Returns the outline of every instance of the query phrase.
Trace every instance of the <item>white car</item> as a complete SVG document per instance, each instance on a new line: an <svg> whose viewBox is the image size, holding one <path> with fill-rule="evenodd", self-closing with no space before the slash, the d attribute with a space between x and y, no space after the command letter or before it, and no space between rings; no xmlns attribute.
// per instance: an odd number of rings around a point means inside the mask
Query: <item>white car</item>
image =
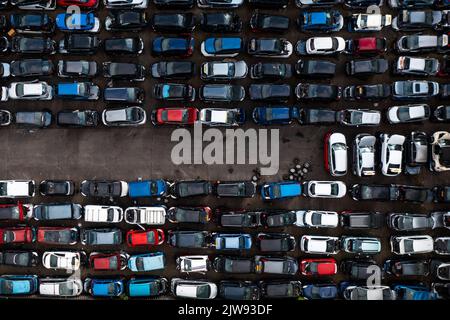
<svg viewBox="0 0 450 320"><path fill-rule="evenodd" d="M54 251L48 252L49 251L43 253L42 259L42 263L45 268L49 269L58 270L75 271L80 268L81 260L81 256L80 252L62 251Z"/></svg>
<svg viewBox="0 0 450 320"><path fill-rule="evenodd" d="M135 224L156 225L164 225L166 221L166 208L163 206L156 206L154 207L130 207L125 210L125 221L130 224Z"/></svg>
<svg viewBox="0 0 450 320"><path fill-rule="evenodd" d="M440 65L439 60L435 58L421 57L399 56L394 64L394 68L393 72L396 74L405 75L430 76L434 76L438 73L440 69Z"/></svg>
<svg viewBox="0 0 450 320"><path fill-rule="evenodd" d="M148 6L148 0L104 0L104 6L109 9L146 9Z"/></svg>
<svg viewBox="0 0 450 320"><path fill-rule="evenodd" d="M13 82L9 84L8 91L8 95L10 99L27 100L51 100L53 97L53 88L47 82L41 81L34 81L30 82Z"/></svg>
<svg viewBox="0 0 450 320"><path fill-rule="evenodd" d="M353 146L353 173L359 177L372 176L376 174L375 167L375 155L376 141L376 137L372 135L363 133L356 135Z"/></svg>
<svg viewBox="0 0 450 320"><path fill-rule="evenodd" d="M200 110L198 119L202 124L210 126L236 126L244 122L245 113L243 109L237 108L233 109L219 108L205 108Z"/></svg>
<svg viewBox="0 0 450 320"><path fill-rule="evenodd" d="M45 296L68 297L75 297L81 295L83 288L83 282L79 279L75 279L53 278L39 278L39 294Z"/></svg>
<svg viewBox="0 0 450 320"><path fill-rule="evenodd" d="M90 222L113 223L120 223L123 219L123 209L117 206L113 206L91 205L86 205L84 208L84 218L85 222Z"/></svg>
<svg viewBox="0 0 450 320"><path fill-rule="evenodd" d="M179 278L173 278L171 281L171 290L172 294L176 297L184 298L201 299L214 299L217 295L217 285L211 282L199 280L186 280Z"/></svg>
<svg viewBox="0 0 450 320"><path fill-rule="evenodd" d="M201 79L206 80L225 80L242 79L246 77L248 72L248 67L245 61L212 61L210 62L204 62L201 67Z"/></svg>
<svg viewBox="0 0 450 320"><path fill-rule="evenodd" d="M423 121L429 119L431 111L429 106L425 104L410 104L412 105L394 106L388 108L387 113L387 120L392 124L404 123L413 122L418 122Z"/></svg>
<svg viewBox="0 0 450 320"><path fill-rule="evenodd" d="M432 237L427 235L422 235L418 236L392 236L390 240L391 248L392 253L399 255L407 255L418 254L429 253L433 252L434 248L434 242Z"/></svg>
<svg viewBox="0 0 450 320"><path fill-rule="evenodd" d="M5 102L3 101L8 101L9 97L8 90L9 92L8 87L4 86L1 87L1 92L0 101Z"/></svg>
<svg viewBox="0 0 450 320"><path fill-rule="evenodd" d="M363 109L345 109L340 112L340 123L349 126L378 126L381 121L381 112L377 110Z"/></svg>
<svg viewBox="0 0 450 320"><path fill-rule="evenodd" d="M337 254L339 251L339 238L337 237L325 236L303 235L300 240L300 250L306 253L313 254L326 254L324 255Z"/></svg>
<svg viewBox="0 0 450 320"><path fill-rule="evenodd" d="M345 136L341 133L330 133L326 135L325 140L326 147L325 154L325 164L326 168L332 176L343 176L347 174L348 159L347 154L347 149L348 149Z"/></svg>
<svg viewBox="0 0 450 320"><path fill-rule="evenodd" d="M3 78L9 77L11 75L10 68L10 64L8 63L0 62L0 70L1 68L0 74L1 72L0 77Z"/></svg>
<svg viewBox="0 0 450 320"><path fill-rule="evenodd" d="M384 15L376 13L361 13L359 14L353 14L351 18L352 30L355 31L367 32L382 31L383 27L390 26L392 21L392 15Z"/></svg>
<svg viewBox="0 0 450 320"><path fill-rule="evenodd" d="M396 300L396 292L388 286L356 286L352 285L347 287L343 291L343 295L346 300L356 300L373 301L392 300Z"/></svg>
<svg viewBox="0 0 450 320"><path fill-rule="evenodd" d="M11 198L32 197L35 195L35 182L32 180L0 180L0 198Z"/></svg>
<svg viewBox="0 0 450 320"><path fill-rule="evenodd" d="M195 272L204 273L208 271L210 266L210 261L207 255L193 255L191 256L181 256L176 259L177 269L181 272Z"/></svg>
<svg viewBox="0 0 450 320"><path fill-rule="evenodd" d="M305 190L307 196L311 197L328 198L341 198L346 195L347 189L345 183L341 181L308 181L310 182L305 182L304 186Z"/></svg>
<svg viewBox="0 0 450 320"><path fill-rule="evenodd" d="M301 227L333 228L337 227L339 222L338 213L333 211L323 211L310 210L306 211L296 211L296 222L294 222L294 225Z"/></svg>
<svg viewBox="0 0 450 320"><path fill-rule="evenodd" d="M56 7L56 0L38 1L25 1L25 4L23 4L24 1L15 0L11 0L10 3L18 8L22 10L54 10Z"/></svg>
<svg viewBox="0 0 450 320"><path fill-rule="evenodd" d="M299 54L316 55L330 55L338 53L344 51L346 46L345 41L342 37L313 37L304 41L300 40L297 44L297 50Z"/></svg>
<svg viewBox="0 0 450 320"><path fill-rule="evenodd" d="M402 163L405 138L405 136L396 134L391 135L389 134L380 134L381 146L381 170L383 175L388 176L395 176L399 175L402 171Z"/></svg>

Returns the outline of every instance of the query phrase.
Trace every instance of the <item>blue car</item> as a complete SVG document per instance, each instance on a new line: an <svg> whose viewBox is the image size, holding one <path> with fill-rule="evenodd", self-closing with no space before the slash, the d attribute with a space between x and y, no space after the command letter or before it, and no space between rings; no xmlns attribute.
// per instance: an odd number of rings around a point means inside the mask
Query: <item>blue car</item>
<svg viewBox="0 0 450 320"><path fill-rule="evenodd" d="M158 37L153 39L152 46L152 54L155 56L173 56L188 57L192 55L194 50L194 38L190 37Z"/></svg>
<svg viewBox="0 0 450 320"><path fill-rule="evenodd" d="M229 37L217 38L211 37L202 42L201 46L201 50L202 54L206 57L234 57L238 55L243 49L243 42L241 38L237 37Z"/></svg>
<svg viewBox="0 0 450 320"><path fill-rule="evenodd" d="M338 290L336 285L332 284L309 284L311 285L307 285L303 286L302 291L303 296L307 299L313 300L316 299L334 299L336 298L338 294Z"/></svg>
<svg viewBox="0 0 450 320"><path fill-rule="evenodd" d="M63 99L80 100L99 100L99 92L100 90L98 86L93 83L89 82L75 82L73 83L61 83L56 86L55 91L56 96Z"/></svg>
<svg viewBox="0 0 450 320"><path fill-rule="evenodd" d="M26 295L35 294L38 290L38 277L35 275L4 275L0 277L0 295Z"/></svg>
<svg viewBox="0 0 450 320"><path fill-rule="evenodd" d="M132 278L128 283L128 297L153 297L162 295L166 293L168 289L168 284L167 279L163 278Z"/></svg>
<svg viewBox="0 0 450 320"><path fill-rule="evenodd" d="M128 183L128 193L129 197L133 198L148 197L161 197L167 195L168 188L167 186L167 182L161 179L155 180L147 180L131 182Z"/></svg>
<svg viewBox="0 0 450 320"><path fill-rule="evenodd" d="M424 285L408 286L410 285L396 285L392 287L396 294L398 300L435 300L439 298L435 292L431 291Z"/></svg>
<svg viewBox="0 0 450 320"><path fill-rule="evenodd" d="M302 195L302 188L301 183L292 181L284 181L280 182L275 182L266 184L262 186L261 191L261 195L264 200L271 200L287 198L294 197Z"/></svg>
<svg viewBox="0 0 450 320"><path fill-rule="evenodd" d="M252 245L252 239L250 234L223 234L219 233L213 235L214 239L215 247L218 250L250 250Z"/></svg>
<svg viewBox="0 0 450 320"><path fill-rule="evenodd" d="M298 20L298 24L302 31L321 32L336 32L341 30L344 24L344 19L340 12L335 10L329 10L331 11L309 12L303 12L300 16Z"/></svg>
<svg viewBox="0 0 450 320"><path fill-rule="evenodd" d="M166 264L166 260L165 256L163 252L152 252L154 253L149 253L133 255L129 257L128 263L128 267L131 271L136 272L145 272L164 269Z"/></svg>
<svg viewBox="0 0 450 320"><path fill-rule="evenodd" d="M298 119L299 115L297 107L293 106L292 107L286 106L271 106L269 107L258 107L254 108L252 115L253 119L256 124L265 125L278 124L280 125L291 124L294 119Z"/></svg>
<svg viewBox="0 0 450 320"><path fill-rule="evenodd" d="M71 31L98 32L100 31L100 22L98 18L91 12L87 13L72 13L74 14L63 13L57 14L56 19L56 24L57 28L61 31L67 32Z"/></svg>
<svg viewBox="0 0 450 320"><path fill-rule="evenodd" d="M84 290L88 293L95 297L116 297L120 296L124 294L124 283L123 279L96 279L86 278L84 285Z"/></svg>

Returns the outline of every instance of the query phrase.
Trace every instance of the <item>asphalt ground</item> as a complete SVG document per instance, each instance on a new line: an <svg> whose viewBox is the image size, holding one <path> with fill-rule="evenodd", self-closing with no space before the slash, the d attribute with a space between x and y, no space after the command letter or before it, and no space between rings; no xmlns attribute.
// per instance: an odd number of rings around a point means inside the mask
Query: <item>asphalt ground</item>
<svg viewBox="0 0 450 320"><path fill-rule="evenodd" d="M249 180L258 165L174 165L170 159L171 149L176 144L169 140L175 127L154 127L150 123L136 128L109 128L101 126L94 129L62 129L53 125L47 129L30 131L12 126L1 128L0 153L0 179L33 179L38 182L45 179L70 179L78 183L86 179L117 179L133 181L139 178L162 178L170 180L194 179L221 180ZM312 166L307 178L313 180L333 180L323 168L323 136L330 131L345 133L349 144L357 133L374 133L380 132L406 134L418 130L431 134L436 131L449 129L448 125L430 122L404 125L388 125L383 113L383 124L377 127L350 128L338 125L328 126L302 126L297 123L288 126L272 127L280 129L280 170L276 176L263 177L260 182L281 180L297 157L301 163L309 162ZM263 202L259 196L252 199L220 199L211 196L198 198L170 200L166 206L189 206L206 205L213 208L225 206L231 209L313 209L339 211L344 210L426 213L441 210L448 210L448 206L428 203L423 205L395 202L356 202L348 196L342 199L316 199L301 197L285 201ZM214 223L203 225L177 225L169 223L161 227L166 230L205 230L225 232L249 232L255 235L260 232L287 232L299 239L303 234L322 235L359 235L379 237L382 241L382 252L373 258L380 264L394 256L390 253L389 238L393 233L386 227L378 230L304 229L295 227L267 229L235 229L223 228ZM431 186L449 184L449 175L445 173L435 174L426 169L418 176L401 175L393 178L383 176L378 171L376 176L362 179L350 173L340 179L350 186L355 183L389 183ZM65 101L55 99L51 101L9 101L1 104L0 108L12 111L49 109L55 114L60 110L73 108L103 110L106 106L103 101L93 102ZM159 247L147 248L128 248L125 244L119 247L101 248L105 251L125 250L129 254L160 250L165 252L168 264L164 272L151 272L144 275L158 275L170 278L182 276L175 268L175 260L177 256L188 254L209 254L212 258L221 253L212 249L198 250L174 249L165 244ZM339 72L330 80L300 80L294 76L286 82L294 88L299 81L315 83L321 82L342 85L372 83L390 83L397 80L414 78L394 76L388 73L363 80L347 77L344 71L344 64L353 57L342 54L336 57L324 57L338 63ZM151 40L158 35L149 28L139 33L145 44L144 53L137 57L123 56L108 56L100 50L93 57L53 55L48 57L55 62L60 59L93 59L100 64L105 61L140 62L149 70L150 65L158 59L151 56ZM85 198L78 194L71 198L63 197L45 198L38 195L32 199L32 203L73 202L83 204L116 204L125 208L136 204L149 205L157 203L155 199L141 199L136 203L127 198L114 201ZM347 108L372 108L384 111L387 107L400 104L387 99L378 103L341 101L334 103L311 102L298 104L293 95L289 103L307 107L330 107L336 110ZM350 33L345 30L332 34L346 39L374 35L387 37L389 43L388 52L384 55L391 63L395 60L394 41L403 34L386 27L381 33ZM299 32L294 22L300 11L292 2L286 10L261 10L285 15L291 18L291 30L282 36L293 42L320 34ZM226 279L245 280L278 279L287 277L273 276L263 276L252 274L228 276L212 272L202 275L190 274L188 278L205 278L216 282ZM146 95L144 106L148 114L155 107L181 105L176 103L162 103L151 98L152 87L158 81L148 76L144 82L137 82L132 84L144 88ZM51 271L42 267L16 269L0 266L0 274L37 274L41 276L65 276L64 272ZM248 23L253 10L246 5L236 11L246 23L242 35L247 42L252 37L281 37L276 34L255 34L250 31ZM79 245L68 247L57 247L32 244L13 248L34 250L41 253L47 250L82 250L89 253L100 249ZM215 59L204 58L200 52L200 43L209 35L197 28L193 34L196 40L194 56L188 59L196 61L198 71L202 62ZM268 59L251 57L244 53L235 59L244 59L249 66L260 61L277 61L294 64L300 57L294 53L289 59ZM123 276L128 277L137 275L126 270L119 272L95 272L83 267L81 276L102 277ZM324 279L304 277L297 275L288 279L298 279L305 283L321 282L330 279L336 282L346 279L341 275ZM103 225L74 222L48 222L46 226L67 226L98 227ZM231 106L245 108L249 119L252 107L265 104L251 102L247 99ZM137 34L105 32L102 24L101 38L132 36ZM109 11L100 5L96 12L103 22ZM300 253L297 246L296 250L288 254L297 258L316 257ZM93 80L103 88L108 83L101 74ZM0 60L8 62L22 57L18 55L6 54ZM449 235L448 230L439 230L425 233L434 236ZM198 88L202 83L198 75L187 82ZM253 256L258 253L254 249L249 252L230 253L230 255ZM447 103L437 98L427 102L433 107ZM234 82L248 87L253 80L248 78ZM150 16L159 10L151 3L146 12ZM340 253L334 257L339 261L354 256ZM422 282L431 283L433 278L412 279L413 283ZM54 84L64 80L52 77L42 79ZM197 99L191 105L200 108L208 106ZM119 226L125 232L133 227L122 222ZM342 7L338 7L342 14L349 16L352 12ZM250 120L242 128L258 128ZM384 283L398 283L398 279L386 278ZM54 37L55 41L63 38L63 34L58 31ZM190 10L200 16L201 10L196 7ZM395 13L384 6L381 13ZM13 80L9 79L0 79L4 85ZM444 83L446 78L430 79ZM2 221L2 226L15 224ZM63 11L59 9L50 16ZM4 14L12 13L7 9ZM430 30L426 34L436 33ZM441 55L426 54L437 57ZM432 257L427 255L418 258Z"/></svg>

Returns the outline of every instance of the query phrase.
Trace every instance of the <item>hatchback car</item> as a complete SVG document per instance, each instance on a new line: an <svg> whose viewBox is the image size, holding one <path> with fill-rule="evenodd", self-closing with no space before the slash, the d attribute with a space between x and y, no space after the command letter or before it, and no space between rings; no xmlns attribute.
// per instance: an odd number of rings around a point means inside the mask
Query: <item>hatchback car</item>
<svg viewBox="0 0 450 320"><path fill-rule="evenodd" d="M257 107L253 109L252 116L253 120L256 124L265 125L277 125L290 124L299 117L298 108L294 106L272 106L268 107Z"/></svg>
<svg viewBox="0 0 450 320"><path fill-rule="evenodd" d="M122 231L117 228L99 228L95 229L83 229L81 232L80 239L82 244L90 246L116 246L122 244Z"/></svg>
<svg viewBox="0 0 450 320"><path fill-rule="evenodd" d="M450 171L450 133L445 131L437 131L431 136L430 143L431 154L430 165L430 170L437 172Z"/></svg>
<svg viewBox="0 0 450 320"><path fill-rule="evenodd" d="M211 80L213 81L242 79L246 77L248 70L247 65L245 61L213 61L211 62L204 62L201 66L201 73L200 75L202 80Z"/></svg>
<svg viewBox="0 0 450 320"><path fill-rule="evenodd" d="M146 27L148 23L146 13L137 11L127 10L122 10L118 11L111 11L105 19L105 29L108 31L138 31L142 30Z"/></svg>
<svg viewBox="0 0 450 320"><path fill-rule="evenodd" d="M178 12L176 13L155 13L152 18L151 24L154 31L159 32L187 33L193 32L196 24L195 14L187 12L185 13Z"/></svg>
<svg viewBox="0 0 450 320"><path fill-rule="evenodd" d="M88 197L123 197L127 196L128 192L128 184L124 181L118 181L96 180L85 180L81 182L80 188L80 192L83 196Z"/></svg>
<svg viewBox="0 0 450 320"><path fill-rule="evenodd" d="M200 23L200 27L204 32L217 33L237 33L241 31L243 23L239 15L235 13L231 12L205 12L201 14Z"/></svg>
<svg viewBox="0 0 450 320"><path fill-rule="evenodd" d="M283 38L251 38L248 44L248 53L252 56L258 57L279 58L287 58L291 55L293 51L293 47L291 43L287 40Z"/></svg>
<svg viewBox="0 0 450 320"><path fill-rule="evenodd" d="M50 55L56 53L55 45L55 41L49 38L37 37L30 37L22 36L18 35L13 37L11 41L10 47L11 53L30 54L46 54Z"/></svg>
<svg viewBox="0 0 450 320"><path fill-rule="evenodd" d="M337 237L321 236L317 236L303 235L300 239L300 250L306 253L311 254L320 254L329 255L338 253L340 248L339 245L339 240Z"/></svg>
<svg viewBox="0 0 450 320"><path fill-rule="evenodd" d="M303 183L304 194L309 197L330 198L341 198L345 196L347 189L345 184L341 181L311 181Z"/></svg>
<svg viewBox="0 0 450 320"><path fill-rule="evenodd" d="M372 135L368 134L358 134L355 138L353 145L353 173L360 177L373 176L376 172L376 162L375 158L376 142L376 137Z"/></svg>
<svg viewBox="0 0 450 320"><path fill-rule="evenodd" d="M129 106L131 107L115 108L107 109L103 110L102 115L102 121L104 125L109 126L137 126L145 124L147 118L145 110L143 108L136 106Z"/></svg>
<svg viewBox="0 0 450 320"><path fill-rule="evenodd" d="M188 61L182 61L160 61L152 64L151 69L151 74L153 78L160 79L189 79L193 77L195 73L196 66L194 62Z"/></svg>
<svg viewBox="0 0 450 320"><path fill-rule="evenodd" d="M194 38L190 37L158 37L153 39L152 44L152 55L159 57L169 57L173 56L188 57L192 55L194 50Z"/></svg>
<svg viewBox="0 0 450 320"><path fill-rule="evenodd" d="M243 49L243 40L239 37L226 37L216 38L212 37L208 38L201 43L201 51L204 57L235 57L241 53Z"/></svg>
<svg viewBox="0 0 450 320"><path fill-rule="evenodd" d="M19 60L11 61L9 68L10 75L14 77L30 77L49 76L53 74L54 70L54 65L52 61L45 59L23 59ZM3 71L3 75L7 74L7 69L2 65Z"/></svg>
<svg viewBox="0 0 450 320"><path fill-rule="evenodd" d="M340 133L328 133L325 137L325 150L324 155L325 167L328 172L333 176L341 176L346 175L347 171L347 149L348 149L345 136Z"/></svg>
<svg viewBox="0 0 450 320"><path fill-rule="evenodd" d="M64 39L60 40L59 45L59 53L64 54L87 55L92 55L96 53L98 49L100 44L100 40L97 36L88 34L80 33L73 33L66 35Z"/></svg>
<svg viewBox="0 0 450 320"><path fill-rule="evenodd" d="M250 19L250 28L255 32L270 32L281 33L286 32L289 28L290 24L290 20L288 17L281 15L277 15L255 12Z"/></svg>
<svg viewBox="0 0 450 320"><path fill-rule="evenodd" d="M234 234L216 233L212 235L212 239L214 246L216 250L236 250L241 251L246 250L250 250L252 246L252 236L249 234L240 233L242 234Z"/></svg>
<svg viewBox="0 0 450 320"><path fill-rule="evenodd" d="M424 100L432 98L439 94L439 84L433 81L415 80L405 80L401 81L395 81L392 86L392 95L393 99L398 100Z"/></svg>
<svg viewBox="0 0 450 320"><path fill-rule="evenodd" d="M310 32L337 32L341 30L344 25L344 18L339 11L335 10L331 10L327 11L302 12L299 17L297 21L301 31Z"/></svg>
<svg viewBox="0 0 450 320"><path fill-rule="evenodd" d="M264 200L274 200L299 196L302 194L302 187L300 183L291 181L283 181L279 182L275 182L264 184L261 188L261 195Z"/></svg>
<svg viewBox="0 0 450 320"><path fill-rule="evenodd" d="M171 283L171 290L172 294L176 297L182 298L199 299L214 299L217 295L218 290L217 285L211 282L200 280L186 280L179 278L172 278Z"/></svg>
<svg viewBox="0 0 450 320"><path fill-rule="evenodd" d="M417 254L430 253L434 250L434 246L433 237L426 235L420 236L392 236L390 240L391 248L392 253L399 255L410 255Z"/></svg>
<svg viewBox="0 0 450 320"><path fill-rule="evenodd" d="M206 196L212 193L212 185L209 181L201 180L186 180L184 181L180 181L170 184L169 183L170 189L170 193L171 197L176 198L180 198L196 196Z"/></svg>
<svg viewBox="0 0 450 320"><path fill-rule="evenodd" d="M395 176L399 175L402 171L403 157L404 144L406 139L405 136L396 134L380 134L381 146L381 170L383 175L390 176Z"/></svg>
<svg viewBox="0 0 450 320"><path fill-rule="evenodd" d="M428 120L430 116L430 109L428 105L420 104L412 104L414 105L393 106L388 108L387 113L387 117L388 121L392 124L402 123L417 122Z"/></svg>
<svg viewBox="0 0 450 320"><path fill-rule="evenodd" d="M310 101L338 101L341 97L342 93L342 89L340 86L328 84L299 83L295 88L295 92L297 99L301 100Z"/></svg>
<svg viewBox="0 0 450 320"><path fill-rule="evenodd" d="M199 95L200 99L206 102L239 102L244 100L245 96L245 91L244 87L240 85L222 84L206 84L201 87L199 91Z"/></svg>
<svg viewBox="0 0 450 320"><path fill-rule="evenodd" d="M170 230L168 233L168 237L167 242L170 246L178 248L208 248L211 244L211 234L206 231L179 231Z"/></svg>
<svg viewBox="0 0 450 320"><path fill-rule="evenodd" d="M340 242L341 240L341 247L344 252L360 255L373 255L377 254L381 252L381 242L379 238L364 237L346 236L342 236Z"/></svg>
<svg viewBox="0 0 450 320"><path fill-rule="evenodd" d="M113 80L118 80L141 81L145 81L145 67L140 64L131 63L109 62L103 62L103 73L104 77Z"/></svg>
<svg viewBox="0 0 450 320"><path fill-rule="evenodd" d="M432 58L426 58L405 56L401 56L396 59L393 71L395 74L404 75L427 76L434 76L439 72L440 66L439 60Z"/></svg>
<svg viewBox="0 0 450 320"><path fill-rule="evenodd" d="M336 63L324 60L307 60L301 59L296 63L295 68L296 72L299 77L312 78L329 78L333 77L336 73Z"/></svg>
<svg viewBox="0 0 450 320"><path fill-rule="evenodd" d="M86 13L60 13L56 15L55 22L56 26L59 31L66 32L90 32L94 33L99 32L101 27L99 18L92 12Z"/></svg>
<svg viewBox="0 0 450 320"><path fill-rule="evenodd" d="M152 111L151 118L152 123L157 126L162 125L192 125L198 120L198 116L199 110L193 107L160 107L162 108L157 108Z"/></svg>
<svg viewBox="0 0 450 320"><path fill-rule="evenodd" d="M291 89L290 85L286 84L251 84L249 87L249 95L251 100L256 101L266 101L287 102L291 95Z"/></svg>
<svg viewBox="0 0 450 320"><path fill-rule="evenodd" d="M196 96L196 92L195 88L188 84L174 83L158 83L153 86L153 95L155 99L163 100L178 101L194 101Z"/></svg>
<svg viewBox="0 0 450 320"><path fill-rule="evenodd" d="M339 37L315 37L305 40L301 40L297 43L296 48L297 53L301 55L332 55L337 54L344 51L346 46L344 38Z"/></svg>

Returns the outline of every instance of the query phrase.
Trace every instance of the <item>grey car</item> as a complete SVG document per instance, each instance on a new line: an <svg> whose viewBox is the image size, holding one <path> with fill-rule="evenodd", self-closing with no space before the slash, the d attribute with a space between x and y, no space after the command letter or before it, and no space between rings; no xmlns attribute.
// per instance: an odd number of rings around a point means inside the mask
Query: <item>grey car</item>
<svg viewBox="0 0 450 320"><path fill-rule="evenodd" d="M34 219L39 220L47 221L48 220L66 220L77 219L81 218L82 214L82 206L78 204L68 203L59 203L57 204L42 204L33 206L33 215Z"/></svg>
<svg viewBox="0 0 450 320"><path fill-rule="evenodd" d="M375 175L375 168L376 164L375 157L376 137L372 135L366 134L358 134L355 138L353 145L353 173L360 177L367 176L371 176Z"/></svg>
<svg viewBox="0 0 450 320"><path fill-rule="evenodd" d="M248 67L245 61L212 61L203 63L201 67L201 78L204 80L227 80L242 79L246 77L248 72Z"/></svg>
<svg viewBox="0 0 450 320"><path fill-rule="evenodd" d="M71 78L76 77L80 77L91 78L97 76L97 64L95 61L91 61L81 60L76 61L58 60L58 77L69 77Z"/></svg>
<svg viewBox="0 0 450 320"><path fill-rule="evenodd" d="M439 94L439 84L433 81L417 80L405 80L401 81L395 81L392 86L392 95L393 99L398 100L415 100L419 99L422 100L431 98Z"/></svg>
<svg viewBox="0 0 450 320"><path fill-rule="evenodd" d="M82 230L81 235L81 243L84 245L102 246L105 245L120 245L123 239L121 230L117 228L98 228L94 229L86 229Z"/></svg>
<svg viewBox="0 0 450 320"><path fill-rule="evenodd" d="M433 217L421 214L401 213L390 213L387 219L388 225L392 229L398 231L412 231L427 230L431 230L434 226L434 222Z"/></svg>
<svg viewBox="0 0 450 320"><path fill-rule="evenodd" d="M179 248L205 248L209 247L210 243L210 233L206 231L168 231L168 242L171 246Z"/></svg>
<svg viewBox="0 0 450 320"><path fill-rule="evenodd" d="M14 114L15 123L22 126L29 128L45 128L51 125L52 119L52 113L48 110L44 110L42 111L19 111Z"/></svg>
<svg viewBox="0 0 450 320"><path fill-rule="evenodd" d="M430 76L434 76L439 72L440 66L439 60L435 58L421 57L400 56L395 61L393 70L395 74L404 75Z"/></svg>
<svg viewBox="0 0 450 320"><path fill-rule="evenodd" d="M268 274L291 275L295 275L298 270L298 263L296 259L292 257L287 256L283 257L259 256L255 256L256 268L256 273L263 274Z"/></svg>
<svg viewBox="0 0 450 320"><path fill-rule="evenodd" d="M140 107L136 106L131 106L129 107L107 109L103 110L102 115L102 121L104 125L109 126L136 126L140 125L145 124L146 120L146 113L144 109Z"/></svg>
<svg viewBox="0 0 450 320"><path fill-rule="evenodd" d="M200 97L202 101L209 102L236 102L243 101L245 97L245 91L244 87L239 85L219 84L209 85L205 85L200 88Z"/></svg>

